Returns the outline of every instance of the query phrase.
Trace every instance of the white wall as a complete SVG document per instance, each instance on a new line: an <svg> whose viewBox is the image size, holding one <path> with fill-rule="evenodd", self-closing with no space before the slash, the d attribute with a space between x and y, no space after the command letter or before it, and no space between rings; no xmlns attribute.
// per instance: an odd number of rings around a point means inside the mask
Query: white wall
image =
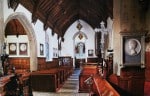
<svg viewBox="0 0 150 96"><path fill-rule="evenodd" d="M38 57L45 57L46 55L44 50L44 55L41 56L40 53L40 44L44 44L44 49L45 47L45 31L43 29L43 23L39 20L38 19L36 23L35 24L35 25L30 21L32 21L31 17L32 19L32 14L26 9L21 5L19 3L19 5L15 11L10 8L8 8L7 0L3 0L4 2L4 10L3 8L4 12L4 22L6 22L8 17L13 14L17 12L20 12L24 14L30 23L31 23L35 33L37 40L36 38L37 42L37 51ZM53 57L52 58L53 49L52 51L53 46L55 48L59 48L56 46L58 45L53 42L57 42L57 37L56 33L54 36L51 36L51 29L48 28L46 32L47 32L50 38L50 60L48 61L51 61ZM7 37L9 38L8 42L12 40L16 40L18 38L12 37ZM24 38L25 41L29 40L27 39L29 38ZM30 54L29 55L30 57Z"/></svg>
<svg viewBox="0 0 150 96"><path fill-rule="evenodd" d="M62 48L61 55L64 56L69 56L74 57L74 42L73 38L74 34L78 33L76 32L80 32L79 31L76 27L78 23L78 21L75 21L67 30L65 35L64 36L65 40L62 44ZM95 41L94 36L95 38L95 33L92 27L88 24L82 20L80 20L81 25L83 26L81 30L82 32L86 34L88 39L86 41L86 46L85 44L86 48L86 57L88 57L88 49L93 49L94 51L94 57L95 55L95 43L94 43Z"/></svg>
<svg viewBox="0 0 150 96"><path fill-rule="evenodd" d="M53 56L53 48L54 48L58 49L58 45L57 42L58 42L57 38L57 34L56 33L53 37L52 34L51 29L49 29L49 28L45 31L43 30L43 24L40 20L37 20L36 24L35 22L35 26L32 22L32 26L35 32L37 40L37 49L38 57L44 57L46 56L45 52L43 56L41 56L39 52L40 48L39 44L44 44L44 49L45 47L45 33L46 32L47 32L49 36L50 54L50 61L52 60ZM74 34L78 32L79 31L76 27L78 23L76 20L67 30L64 36L65 40L66 41L62 42L62 47L61 56L69 56L74 57L74 42L73 38ZM82 32L86 34L88 39L86 41L86 57L88 57L88 49L93 49L94 51L94 58L95 56L95 33L92 27L88 24L82 20L80 20L81 25L83 26L81 30ZM31 20L32 14L26 9L21 5L19 3L19 5L16 10L15 12L10 8L9 10L7 3L7 0L4 0L4 22L6 22L7 18L11 15L15 13L16 12L22 12L27 18L29 22L33 21ZM112 26L111 24L109 25ZM111 20L109 21L111 22Z"/></svg>
<svg viewBox="0 0 150 96"><path fill-rule="evenodd" d="M35 40L37 40L37 52L38 50L37 54L38 52L38 57L45 57L45 52L43 56L40 55L40 50L39 52L40 48L40 44L43 44L45 49L45 31L43 31L43 23L39 20L38 19L35 25L33 25L33 29L34 28L36 34L36 38L39 38Z"/></svg>
<svg viewBox="0 0 150 96"><path fill-rule="evenodd" d="M6 53L9 54L9 43L15 43L17 45L16 48L16 55L9 55L9 57L29 57L30 55L30 50L28 50L29 48L29 44L28 37L25 35L20 35L19 37L18 35L18 39L16 36L7 36L7 38L5 38L5 42L7 47L6 48ZM22 43L27 43L27 55L19 55L19 44Z"/></svg>

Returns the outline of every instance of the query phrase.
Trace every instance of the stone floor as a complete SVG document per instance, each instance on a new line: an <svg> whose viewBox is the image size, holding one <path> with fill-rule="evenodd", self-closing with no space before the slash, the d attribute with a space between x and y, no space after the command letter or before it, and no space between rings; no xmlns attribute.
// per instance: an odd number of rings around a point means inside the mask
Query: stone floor
<svg viewBox="0 0 150 96"><path fill-rule="evenodd" d="M76 69L74 72L68 79L64 84L61 89L57 92L56 93L52 92L35 92L34 90L33 95L34 96L89 96L89 93L78 93L79 85L79 78L80 70Z"/></svg>

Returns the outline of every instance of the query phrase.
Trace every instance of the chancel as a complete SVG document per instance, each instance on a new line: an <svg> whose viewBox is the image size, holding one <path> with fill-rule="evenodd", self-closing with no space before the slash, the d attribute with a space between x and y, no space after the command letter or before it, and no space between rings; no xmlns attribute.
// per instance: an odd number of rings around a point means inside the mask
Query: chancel
<svg viewBox="0 0 150 96"><path fill-rule="evenodd" d="M0 96L150 96L150 58L150 0L0 0L0 74Z"/></svg>

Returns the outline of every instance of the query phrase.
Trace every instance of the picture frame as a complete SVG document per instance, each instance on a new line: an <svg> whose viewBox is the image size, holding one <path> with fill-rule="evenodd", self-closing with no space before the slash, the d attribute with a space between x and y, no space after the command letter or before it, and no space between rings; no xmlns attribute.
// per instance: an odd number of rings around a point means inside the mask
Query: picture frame
<svg viewBox="0 0 150 96"><path fill-rule="evenodd" d="M53 48L53 58L58 58L58 49L57 48Z"/></svg>
<svg viewBox="0 0 150 96"><path fill-rule="evenodd" d="M121 48L122 46L121 50L122 48L121 57L122 55L121 62L121 66L124 67L138 66L142 68L145 68L145 51L144 53L145 47L144 49L145 43L145 38L144 34L136 34L122 33L121 36L122 34L121 44L122 42L121 46L122 44Z"/></svg>
<svg viewBox="0 0 150 96"><path fill-rule="evenodd" d="M44 55L44 45L42 44L40 44L40 55Z"/></svg>
<svg viewBox="0 0 150 96"><path fill-rule="evenodd" d="M94 54L93 49L89 49L88 52L88 56L93 56L93 52Z"/></svg>
<svg viewBox="0 0 150 96"><path fill-rule="evenodd" d="M17 53L17 43L11 43L7 44L9 45L9 55L16 55Z"/></svg>
<svg viewBox="0 0 150 96"><path fill-rule="evenodd" d="M28 44L26 43L19 43L19 55L27 55L28 48Z"/></svg>

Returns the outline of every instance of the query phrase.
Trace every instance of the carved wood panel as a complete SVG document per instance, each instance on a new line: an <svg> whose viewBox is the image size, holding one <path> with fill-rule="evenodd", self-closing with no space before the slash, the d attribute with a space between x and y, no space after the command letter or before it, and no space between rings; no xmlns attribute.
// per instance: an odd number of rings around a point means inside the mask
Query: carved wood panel
<svg viewBox="0 0 150 96"><path fill-rule="evenodd" d="M121 74L119 80L119 85L122 89L126 91L130 94L132 95L130 96L144 96L144 89L145 75L144 76L145 72L145 69L141 69L140 67L125 67L127 68L122 68L121 70Z"/></svg>
<svg viewBox="0 0 150 96"><path fill-rule="evenodd" d="M150 52L146 52L146 58L145 56L146 60L146 70L145 71L146 81L150 81L150 61L149 56L150 58Z"/></svg>
<svg viewBox="0 0 150 96"><path fill-rule="evenodd" d="M9 63L15 66L16 69L26 69L30 70L30 58L28 57L13 57L11 58L10 56L9 61Z"/></svg>

